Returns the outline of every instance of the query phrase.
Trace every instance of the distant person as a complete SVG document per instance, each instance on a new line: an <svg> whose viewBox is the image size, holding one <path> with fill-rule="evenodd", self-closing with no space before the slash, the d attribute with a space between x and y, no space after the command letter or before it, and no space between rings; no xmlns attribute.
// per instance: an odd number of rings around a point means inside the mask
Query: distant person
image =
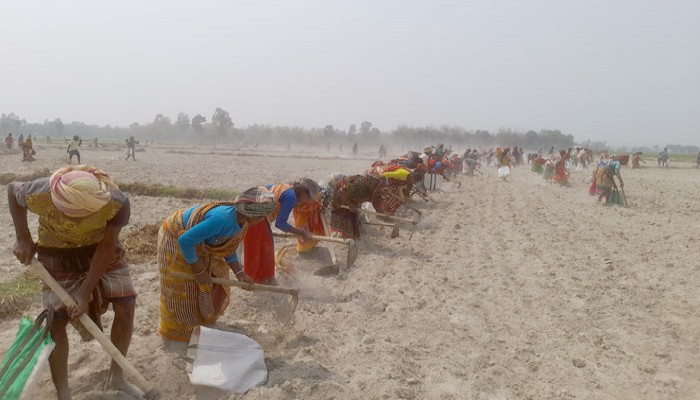
<svg viewBox="0 0 700 400"><path fill-rule="evenodd" d="M637 152L633 154L631 158L632 163L632 167L630 168L635 169L640 168L640 162L644 162L645 161L641 160L642 152Z"/></svg>
<svg viewBox="0 0 700 400"><path fill-rule="evenodd" d="M555 158L554 173L552 179L554 183L558 183L562 185L568 185L568 177L566 169L566 162L570 157L572 149L573 148L569 148L568 151L560 150L559 155Z"/></svg>
<svg viewBox="0 0 700 400"><path fill-rule="evenodd" d="M667 149L665 147L663 151L659 153L658 164L659 166L668 167L669 167L668 161L669 159L669 155Z"/></svg>
<svg viewBox="0 0 700 400"><path fill-rule="evenodd" d="M27 138L23 143L21 148L23 155L23 157L22 161L35 161L35 158L32 156L36 154L36 152L33 148L33 142L30 134Z"/></svg>
<svg viewBox="0 0 700 400"><path fill-rule="evenodd" d="M69 164L71 164L74 156L77 157L77 163L81 165L81 158L79 150L79 146L82 144L82 140L80 139L78 135L74 135L68 146L67 151L69 158Z"/></svg>
<svg viewBox="0 0 700 400"><path fill-rule="evenodd" d="M358 151L358 143L355 143L352 148L352 154L354 158L357 155Z"/></svg>
<svg viewBox="0 0 700 400"><path fill-rule="evenodd" d="M700 152L699 150L696 160L696 168L700 168Z"/></svg>
<svg viewBox="0 0 700 400"><path fill-rule="evenodd" d="M12 151L13 149L14 143L14 139L11 132L7 136L4 141L5 142L5 146L7 151Z"/></svg>
<svg viewBox="0 0 700 400"><path fill-rule="evenodd" d="M595 185L589 189L589 193L593 194L598 196L598 202L604 199L606 204L612 202L611 195L613 192L617 192L617 186L614 178L617 177L620 183L619 187L624 190L624 183L620 175L621 165L615 155L609 160L602 160L594 171Z"/></svg>
<svg viewBox="0 0 700 400"><path fill-rule="evenodd" d="M130 136L130 138L125 140L126 142L127 147L127 151L126 162L131 156L133 159L133 161L136 161L135 156L135 145L139 143L140 142L135 141L135 140L134 136Z"/></svg>
<svg viewBox="0 0 700 400"><path fill-rule="evenodd" d="M22 150L20 149L22 148L24 141L24 136L25 135L21 134L20 135L18 138L18 149Z"/></svg>
<svg viewBox="0 0 700 400"><path fill-rule="evenodd" d="M549 150L547 154L550 156L553 156L554 152L554 146L552 146Z"/></svg>
<svg viewBox="0 0 700 400"><path fill-rule="evenodd" d="M45 139L45 143L47 144L51 144L52 142L52 141L51 137L47 135Z"/></svg>
<svg viewBox="0 0 700 400"><path fill-rule="evenodd" d="M343 149L343 144L340 144L339 147L339 153L341 153L342 155Z"/></svg>
<svg viewBox="0 0 700 400"><path fill-rule="evenodd" d="M98 148L98 139L96 136L93 140L93 144L96 149Z"/></svg>

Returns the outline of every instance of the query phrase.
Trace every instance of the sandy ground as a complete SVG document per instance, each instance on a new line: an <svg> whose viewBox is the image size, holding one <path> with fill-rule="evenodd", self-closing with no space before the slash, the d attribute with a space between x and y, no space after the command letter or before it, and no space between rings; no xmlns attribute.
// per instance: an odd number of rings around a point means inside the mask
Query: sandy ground
<svg viewBox="0 0 700 400"><path fill-rule="evenodd" d="M291 323L281 328L272 317L270 297L234 290L234 300L218 327L242 332L263 345L269 377L265 385L238 396L190 385L177 348L166 348L157 332L159 290L155 254L150 262L132 265L132 275L139 293L134 335L128 359L169 399L696 399L700 396L700 248L696 233L700 228L700 171L677 163L670 169L623 170L629 208L599 206L587 193L586 172L573 174L571 187L551 186L526 168L517 168L508 184L497 180L494 168L484 168L484 176L464 177L462 187L447 183L435 197L440 205L420 203L425 216L409 242L409 228L403 228L399 239L389 239L389 229L368 225L359 244L360 256L346 281L325 273L329 253L322 248L304 259L292 255L289 260L302 284L302 299ZM280 151L260 150L251 154L231 149L150 147L133 163L123 161L124 152L83 149L83 162L100 166L122 182L135 181L234 190L307 176L320 179L332 172L359 173L368 168L375 153L354 160L329 154L294 151L288 158ZM71 328L70 378L76 399L126 399L125 395L98 391L107 374L108 358L96 342L84 343ZM173 210L190 205L194 201L131 196L132 210L131 229L161 221ZM23 173L61 166L62 146L38 146L38 162L20 164L18 155L0 157L1 171ZM7 280L21 272L11 253L14 234L4 195L0 197L0 269ZM0 354L4 354L16 331L17 318L0 320ZM36 398L54 398L49 372L45 373ZM111 312L102 317L105 328L111 324ZM192 151L203 155L175 153L171 151ZM346 250L336 247L342 262ZM29 312L37 313L38 301Z"/></svg>

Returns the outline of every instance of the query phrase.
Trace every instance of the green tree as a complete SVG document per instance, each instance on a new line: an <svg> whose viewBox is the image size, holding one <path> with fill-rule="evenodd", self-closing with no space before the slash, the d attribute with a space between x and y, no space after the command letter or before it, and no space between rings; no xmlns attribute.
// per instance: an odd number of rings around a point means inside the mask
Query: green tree
<svg viewBox="0 0 700 400"><path fill-rule="evenodd" d="M188 115L182 112L180 112L177 117L175 124L176 128L181 131L185 131L189 129L191 125L190 119Z"/></svg>
<svg viewBox="0 0 700 400"><path fill-rule="evenodd" d="M334 130L333 126L331 125L326 125L324 129L323 133L326 138L330 138L333 136Z"/></svg>
<svg viewBox="0 0 700 400"><path fill-rule="evenodd" d="M216 108L216 109L212 117L212 124L219 134L223 136L230 131L234 124L228 112L220 108Z"/></svg>
<svg viewBox="0 0 700 400"><path fill-rule="evenodd" d="M196 134L201 136L203 134L204 130L204 124L206 123L207 119L200 114L198 114L193 117L191 121L191 125Z"/></svg>
<svg viewBox="0 0 700 400"><path fill-rule="evenodd" d="M372 123L367 121L363 121L360 126L360 134L365 137L369 136L370 132L372 128Z"/></svg>

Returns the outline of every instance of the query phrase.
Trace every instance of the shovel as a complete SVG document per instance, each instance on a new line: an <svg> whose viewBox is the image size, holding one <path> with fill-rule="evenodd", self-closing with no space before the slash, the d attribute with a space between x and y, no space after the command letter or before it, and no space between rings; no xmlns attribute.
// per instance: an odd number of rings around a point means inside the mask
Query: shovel
<svg viewBox="0 0 700 400"><path fill-rule="evenodd" d="M291 319L296 309L298 302L299 288L288 288L276 286L257 284L250 284L230 279L212 277L211 279L213 283L222 285L224 286L249 287L254 291L264 291L288 294L290 295L274 309L274 315L277 321L283 326ZM194 275L178 272L173 272L171 276L182 279L194 280Z"/></svg>
<svg viewBox="0 0 700 400"><path fill-rule="evenodd" d="M389 192L389 195L395 198L400 201L408 208L414 211L418 214L418 219L415 221L419 222L420 221L422 217L422 213L420 210L413 206L407 201L401 198L393 193Z"/></svg>
<svg viewBox="0 0 700 400"><path fill-rule="evenodd" d="M410 219L387 215L367 210L363 209L357 208L357 211L370 215L373 215L381 217L385 219L392 220L397 222L401 222L409 224L413 224L412 225L411 233L409 237L409 241L412 238L415 228L419 221L422 214L420 215L418 220L414 220ZM342 205L341 208L352 210L350 207Z"/></svg>
<svg viewBox="0 0 700 400"><path fill-rule="evenodd" d="M390 237L393 238L399 237L399 226L398 224L394 224L377 222L366 222L363 224L370 225L380 226L389 227L393 227Z"/></svg>
<svg viewBox="0 0 700 400"><path fill-rule="evenodd" d="M414 220L400 217L392 216L359 208L355 211L370 215L378 216L385 219L394 221L399 222L415 225L418 223L418 220ZM352 211L351 207L345 206L340 207Z"/></svg>
<svg viewBox="0 0 700 400"><path fill-rule="evenodd" d="M138 388L144 392L143 397L148 400L154 400L160 398L160 392L147 381L114 345L111 340L107 337L89 316L86 312L79 317L80 321L90 333L110 356L122 369L125 377L133 379ZM66 306L76 306L75 302L71 296L65 290L34 257L31 262L31 270L36 273L59 298Z"/></svg>
<svg viewBox="0 0 700 400"><path fill-rule="evenodd" d="M342 268L339 268L339 276L344 276L347 272L354 264L356 260L358 255L358 251L356 243L353 239L345 239L332 237L312 235L312 240L323 241L338 243L348 246L348 253L346 263L346 267L345 271L342 271ZM290 238L295 238L298 236L293 234L287 233L283 233L273 232L273 236L279 237Z"/></svg>
<svg viewBox="0 0 700 400"><path fill-rule="evenodd" d="M324 214L325 213L321 213L320 217L324 230L324 232L325 236L330 237L329 229L328 229ZM338 265L337 258L334 249L331 247L329 247L329 250L331 258L332 266L335 266L334 267Z"/></svg>

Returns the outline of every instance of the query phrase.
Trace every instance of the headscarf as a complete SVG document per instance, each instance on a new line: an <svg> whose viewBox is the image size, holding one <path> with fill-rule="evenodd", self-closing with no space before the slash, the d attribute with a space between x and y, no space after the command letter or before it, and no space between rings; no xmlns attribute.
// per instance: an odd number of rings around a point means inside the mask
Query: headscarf
<svg viewBox="0 0 700 400"><path fill-rule="evenodd" d="M237 212L251 218L267 216L275 210L275 202L273 193L265 188L254 187L247 190L243 193L235 198L234 203Z"/></svg>
<svg viewBox="0 0 700 400"><path fill-rule="evenodd" d="M110 190L119 189L107 174L97 168L85 165L78 165L64 167L54 172L49 179L52 201L56 208L68 216L78 218L87 216L99 210L111 201Z"/></svg>
<svg viewBox="0 0 700 400"><path fill-rule="evenodd" d="M309 178L302 178L298 183L308 190L311 200L321 204L322 200L320 194L320 188L317 182Z"/></svg>

